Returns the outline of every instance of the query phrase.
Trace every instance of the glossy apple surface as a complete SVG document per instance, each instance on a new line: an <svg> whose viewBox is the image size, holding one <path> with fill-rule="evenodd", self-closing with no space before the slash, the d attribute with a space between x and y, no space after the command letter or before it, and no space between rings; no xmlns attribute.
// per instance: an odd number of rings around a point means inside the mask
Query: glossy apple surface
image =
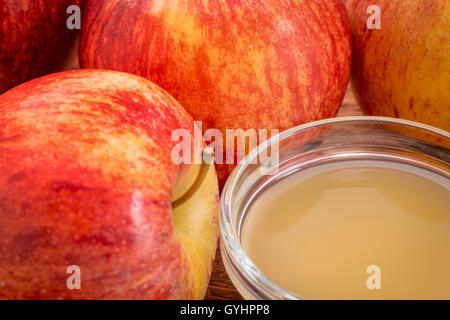
<svg viewBox="0 0 450 320"><path fill-rule="evenodd" d="M341 0L319 1L312 0L264 1L231 0L217 1L190 0L186 1L162 0L123 1L118 0L88 1L84 14L80 52L81 66L85 68L111 69L133 73L151 80L169 92L191 113L194 119L203 121L203 130L214 128L221 130L224 136L227 129L274 129L283 130L302 123L335 116L345 93L351 66L351 39L345 8ZM217 165L219 180L222 186L234 165ZM223 157L228 153L233 146L227 146Z"/></svg>
<svg viewBox="0 0 450 320"><path fill-rule="evenodd" d="M175 165L171 158L171 150L176 142L171 141L171 131L181 128L193 131L193 121L189 114L166 92L147 80L133 75L110 71L79 70L55 74L36 79L14 88L0 96L0 244L0 299L181 299L202 298L205 293L216 248L218 233L217 215L218 191L217 178L212 165L204 173L204 177L189 199L173 208L172 195L179 184L192 184L186 178L191 170L188 166ZM68 290L66 269L73 264L81 269L81 289Z"/></svg>

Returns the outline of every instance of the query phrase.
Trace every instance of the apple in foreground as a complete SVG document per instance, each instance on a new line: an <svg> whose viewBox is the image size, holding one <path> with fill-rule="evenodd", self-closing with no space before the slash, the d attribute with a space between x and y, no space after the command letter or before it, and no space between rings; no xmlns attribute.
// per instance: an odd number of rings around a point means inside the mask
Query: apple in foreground
<svg viewBox="0 0 450 320"><path fill-rule="evenodd" d="M0 0L0 93L19 84L31 79L60 70L65 64L71 49L74 45L78 31L68 29L66 22L69 17L67 10L70 6L79 4L80 0Z"/></svg>
<svg viewBox="0 0 450 320"><path fill-rule="evenodd" d="M345 8L341 0L319 1L314 0L220 1L200 1L196 0L180 1L154 0L129 1L113 0L87 1L84 13L80 49L80 64L84 68L112 69L136 74L151 80L169 92L190 112L195 120L203 121L203 130L219 129L225 138L227 129L273 129L282 130L307 122L336 116L346 90L351 68L351 37ZM220 186L224 183L234 165L217 165ZM227 155L235 145L225 145L223 155ZM217 164L224 159L216 159Z"/></svg>
<svg viewBox="0 0 450 320"><path fill-rule="evenodd" d="M354 59L352 80L358 99L366 114L401 118L417 121L450 131L450 0L346 0L354 43ZM368 7L376 4L380 10L380 29L367 28L367 22L370 18Z"/></svg>
<svg viewBox="0 0 450 320"><path fill-rule="evenodd" d="M0 96L0 241L0 299L194 299L203 298L208 283L218 237L218 186L214 166L176 165L171 158L171 150L176 142L171 141L171 131L181 128L192 131L194 123L190 115L167 93L146 79L120 72L92 70L78 70L54 74L33 80L14 88ZM79 268L81 289L68 287L70 265ZM195 172L201 171L203 177L199 183Z"/></svg>

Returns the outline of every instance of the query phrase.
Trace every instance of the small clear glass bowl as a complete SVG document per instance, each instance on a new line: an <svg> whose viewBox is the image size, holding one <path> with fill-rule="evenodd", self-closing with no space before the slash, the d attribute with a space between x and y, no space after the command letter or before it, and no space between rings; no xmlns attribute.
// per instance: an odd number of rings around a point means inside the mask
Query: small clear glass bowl
<svg viewBox="0 0 450 320"><path fill-rule="evenodd" d="M241 230L247 213L254 200L263 192L285 177L311 167L337 161L354 160L371 160L394 161L421 167L450 178L450 136L448 132L423 124L405 120L381 117L358 116L327 119L294 127L263 143L249 154L242 163L235 168L222 191L220 207L221 252L225 267L233 283L245 299L302 299L302 297L282 288L262 273L248 257L241 245ZM277 143L279 148L279 164L258 163L259 156L264 152L268 152Z"/></svg>

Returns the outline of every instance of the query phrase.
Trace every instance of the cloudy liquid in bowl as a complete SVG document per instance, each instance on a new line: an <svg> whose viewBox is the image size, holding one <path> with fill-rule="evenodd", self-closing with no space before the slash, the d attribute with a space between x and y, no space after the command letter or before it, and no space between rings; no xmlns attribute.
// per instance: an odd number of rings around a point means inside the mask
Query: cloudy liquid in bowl
<svg viewBox="0 0 450 320"><path fill-rule="evenodd" d="M296 173L276 183L257 198L248 211L242 227L241 242L247 254L257 267L270 279L283 288L307 299L450 299L450 178L411 165L379 161L344 161L339 163L322 165Z"/></svg>

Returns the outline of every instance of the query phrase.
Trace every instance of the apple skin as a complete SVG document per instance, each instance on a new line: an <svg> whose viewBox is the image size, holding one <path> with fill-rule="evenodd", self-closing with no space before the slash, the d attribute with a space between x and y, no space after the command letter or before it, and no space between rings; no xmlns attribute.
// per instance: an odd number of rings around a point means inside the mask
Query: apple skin
<svg viewBox="0 0 450 320"><path fill-rule="evenodd" d="M347 4L354 44L354 53L352 81L356 96L366 114L402 118L420 122L450 131L450 19L450 2L446 0L347 0ZM381 29L370 30L365 26L370 14L365 12L370 5L378 5L381 10Z"/></svg>
<svg viewBox="0 0 450 320"><path fill-rule="evenodd" d="M70 15L65 12L70 5L79 5L80 0L0 0L0 93L28 80L47 74L61 70L66 61L72 47L78 34L78 30L68 30L66 22Z"/></svg>
<svg viewBox="0 0 450 320"><path fill-rule="evenodd" d="M171 150L175 143L171 141L171 130L182 128L193 131L193 121L190 115L167 93L146 79L120 72L93 70L78 70L54 74L33 80L14 88L0 96L0 255L0 299L199 299L205 294L218 239L218 185L214 167L210 166L205 181L193 197L196 203L183 203L179 209L172 210L171 196L176 185L182 182L189 167L177 165L171 160ZM81 267L81 290L68 290L66 282L69 275L65 272L70 264Z"/></svg>
<svg viewBox="0 0 450 320"><path fill-rule="evenodd" d="M191 0L187 1L147 0L136 1L101 0L88 2L84 11L80 50L80 67L118 70L140 75L154 82L169 92L191 113L194 119L203 121L203 130L212 128L221 130L225 138L226 129L277 129L281 131L303 123L335 116L341 104L348 82L351 66L351 38L345 7L341 0L319 1L310 0L266 1L229 0L225 1L209 1ZM235 165L216 165L221 187ZM224 147L224 156L228 153Z"/></svg>

